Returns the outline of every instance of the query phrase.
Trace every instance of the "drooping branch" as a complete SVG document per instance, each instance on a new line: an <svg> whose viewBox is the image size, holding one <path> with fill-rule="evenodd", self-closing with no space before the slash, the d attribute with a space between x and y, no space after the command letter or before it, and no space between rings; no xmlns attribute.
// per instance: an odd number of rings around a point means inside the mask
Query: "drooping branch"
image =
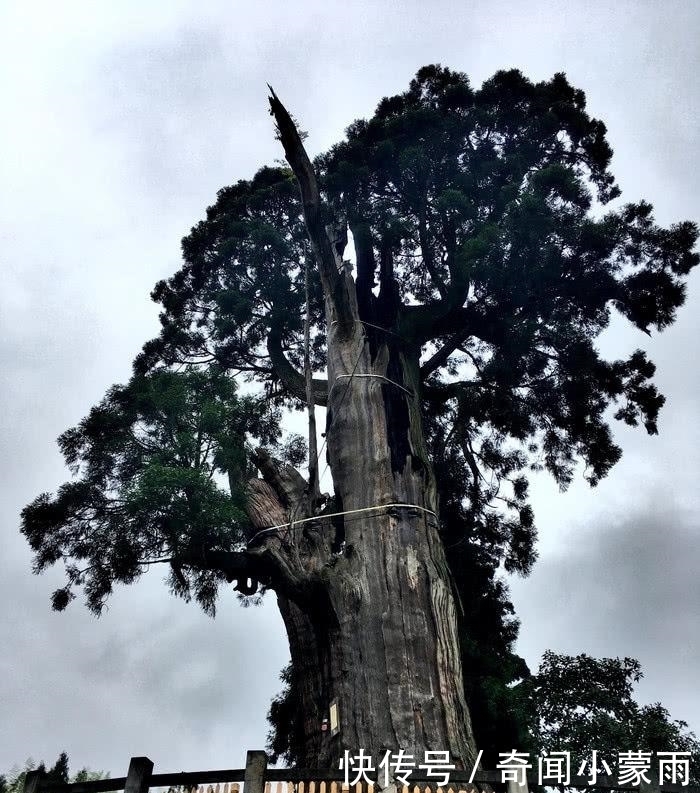
<svg viewBox="0 0 700 793"><path fill-rule="evenodd" d="M462 331L456 333L445 342L420 368L421 377L425 378L434 371L447 363L450 355L458 349L470 333Z"/></svg>
<svg viewBox="0 0 700 793"><path fill-rule="evenodd" d="M449 399L457 398L463 395L467 389L480 387L482 383L474 381L455 381L436 385L423 383L421 387L421 396L425 399L434 402L442 403Z"/></svg>
<svg viewBox="0 0 700 793"><path fill-rule="evenodd" d="M267 338L267 349L274 372L286 389L294 396L302 400L306 400L306 383L304 375L291 364L284 353L280 331L278 325L273 323ZM327 405L328 391L328 384L326 379L312 378L313 399L315 404L323 406Z"/></svg>
<svg viewBox="0 0 700 793"><path fill-rule="evenodd" d="M215 570L223 573L228 581L246 582L251 580L265 584L269 584L274 576L274 571L264 558L247 551L234 551L206 550L202 549L201 553L182 553L178 554L168 561L176 572L183 567L189 567L201 570Z"/></svg>
<svg viewBox="0 0 700 793"><path fill-rule="evenodd" d="M463 341L472 335L489 344L501 344L505 340L508 326L503 317L496 310L479 306L474 303L456 308L452 308L442 301L435 301L421 305L404 306L402 310L402 335L418 343L423 344L438 338L448 336L453 340L456 333L460 334Z"/></svg>

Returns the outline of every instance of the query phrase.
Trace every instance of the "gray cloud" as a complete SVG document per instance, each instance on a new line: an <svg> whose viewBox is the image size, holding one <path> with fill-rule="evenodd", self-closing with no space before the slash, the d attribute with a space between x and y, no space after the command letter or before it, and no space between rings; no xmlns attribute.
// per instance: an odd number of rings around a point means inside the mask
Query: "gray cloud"
<svg viewBox="0 0 700 793"><path fill-rule="evenodd" d="M665 485L640 480L636 485L637 500L624 515L597 514L595 525L569 532L566 542L556 551L543 555L530 581L512 583L517 609L526 626L519 646L534 666L539 655L548 648L571 654L583 652L599 656L632 656L642 661L646 678L638 688L641 701L661 701L675 716L696 725L700 723L700 707L694 692L697 665L700 660L700 580L696 574L700 563L700 520L696 508L683 509L673 502ZM569 515L562 515L562 522L568 522Z"/></svg>
<svg viewBox="0 0 700 793"><path fill-rule="evenodd" d="M155 281L178 268L179 241L215 198L216 190L281 157L266 108L265 83L271 82L310 134L309 147L318 152L335 142L353 118L369 115L381 96L403 89L419 65L437 61L469 73L476 85L499 68L517 66L536 80L561 70L587 92L590 112L606 121L615 154L613 168L628 200L649 197L663 223L700 216L697 119L700 18L697 4L538 2L268 3L125 2L111 6L79 0L55 6L11 5L3 9L0 43L9 74L0 111L3 288L0 292L0 521L3 540L0 558L0 771L31 754L50 762L65 748L73 762L122 774L131 755L148 754L162 771L241 765L245 749L262 747L267 729L264 717L288 650L274 602L246 611L225 594L216 622L168 595L157 572L115 595L105 616L96 621L77 602L63 615L49 612L48 595L62 580L57 571L32 577L30 554L17 529L21 506L67 477L52 439L83 416L113 382L123 381L142 342L157 332L157 310L146 297ZM700 728L700 708L691 677L697 665L698 541L696 484L700 427L696 409L699 276L695 274L677 325L652 341L614 325L603 344L612 356L644 345L658 365L658 380L668 399L658 439L619 426L625 458L594 492L577 483L563 496L546 479L536 482L535 502L542 528L542 558L530 580L513 584L522 624L521 648L534 667L542 650L638 655L648 672L640 695L661 701Z"/></svg>

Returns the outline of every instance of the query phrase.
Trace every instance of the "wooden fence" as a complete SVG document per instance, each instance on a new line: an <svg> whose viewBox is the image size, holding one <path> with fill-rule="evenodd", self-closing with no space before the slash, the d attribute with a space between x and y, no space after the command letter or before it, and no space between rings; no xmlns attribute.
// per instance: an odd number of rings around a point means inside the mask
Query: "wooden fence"
<svg viewBox="0 0 700 793"><path fill-rule="evenodd" d="M119 790L128 793L148 793L152 787L180 793L375 793L373 784L363 781L351 786L344 784L345 775L343 771L294 768L267 768L267 755L262 751L248 751L245 768L175 773L153 774L153 762L145 757L132 757L125 777L67 784L56 784L41 771L27 772L23 793L114 793ZM411 786L404 786L400 793L477 793L481 791L507 788L508 793L528 793L529 787L538 785L537 774L526 774L527 785L502 784L500 772L479 770L473 776L467 771L450 771L449 784L442 788L436 787L429 778L415 779L415 774L411 774ZM593 786L587 777L572 775L568 785L546 782L548 788L574 788L599 793L610 791L634 791L638 793L700 793L700 786L646 783L639 785L620 784L614 777L600 775Z"/></svg>
<svg viewBox="0 0 700 793"><path fill-rule="evenodd" d="M311 780L296 782L264 782L264 793L375 793L374 785L360 782L350 785L337 781ZM170 787L166 793L245 793L238 782L211 785L211 784L181 788ZM434 789L429 786L412 785L399 788L396 793L433 793ZM475 785L456 788L451 784L444 788L439 787L434 793L472 793L468 788L476 788ZM376 793L380 792L378 788Z"/></svg>
<svg viewBox="0 0 700 793"><path fill-rule="evenodd" d="M358 782L352 785L337 781L313 780L295 782L264 782L264 793L375 793L375 786L371 783ZM167 793L245 793L238 782L233 783L200 785L182 789L172 787L168 789ZM444 788L440 787L436 789L428 785L419 785L402 786L397 789L397 793L477 793L476 785L455 786L450 784ZM377 788L376 793L381 793Z"/></svg>

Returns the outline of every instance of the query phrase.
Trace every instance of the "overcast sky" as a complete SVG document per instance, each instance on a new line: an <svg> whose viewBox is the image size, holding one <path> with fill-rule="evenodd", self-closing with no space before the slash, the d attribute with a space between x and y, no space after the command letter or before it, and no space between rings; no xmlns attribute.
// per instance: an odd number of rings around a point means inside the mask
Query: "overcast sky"
<svg viewBox="0 0 700 793"><path fill-rule="evenodd" d="M589 111L606 122L614 151L613 170L627 200L650 199L660 223L699 218L700 2L684 2L441 2L224 2L180 0L61 1L0 0L1 115L0 330L0 532L0 773L30 756L51 762L66 749L74 769L84 765L122 775L131 755L148 755L160 772L241 766L247 749L265 747L265 715L289 652L273 599L261 608L241 609L233 596L223 596L216 621L168 595L158 571L114 595L104 616L96 621L77 600L62 615L50 612L49 595L63 580L60 571L32 576L30 552L18 530L20 509L42 491L54 490L67 476L54 439L79 421L112 383L126 380L140 344L157 333L157 307L147 299L154 282L179 268L179 241L215 199L216 191L282 156L267 110L265 83L269 81L309 134L307 145L315 154L336 141L353 118L370 115L380 97L403 90L419 66L435 61L468 73L476 86L500 68L518 67L536 81L561 70L587 94ZM661 701L700 733L697 669L700 665L700 527L697 479L700 472L697 343L700 320L700 274L695 273L676 325L653 340L617 325L602 342L612 356L644 346L658 365L658 383L668 399L657 438L617 426L625 458L595 491L578 481L564 496L546 479L535 485L542 555L530 579L512 582L522 627L519 650L534 670L543 650L638 657L647 675L637 691L642 702Z"/></svg>

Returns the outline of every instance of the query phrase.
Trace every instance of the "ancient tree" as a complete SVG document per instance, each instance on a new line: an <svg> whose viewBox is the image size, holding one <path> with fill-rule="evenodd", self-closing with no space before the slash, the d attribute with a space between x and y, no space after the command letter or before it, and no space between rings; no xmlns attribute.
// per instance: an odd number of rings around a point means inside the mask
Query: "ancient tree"
<svg viewBox="0 0 700 793"><path fill-rule="evenodd" d="M433 65L422 69L405 93L381 101L373 118L350 125L345 141L311 162L295 123L273 91L269 104L289 168L263 168L252 179L221 190L214 206L183 242L184 267L152 293L163 308L161 336L145 345L129 384L114 388L80 425L60 437L62 449L76 476L53 496L44 493L23 511L23 530L36 554L36 570L64 560L69 583L54 595L54 606L62 609L82 586L89 606L98 613L115 582L131 582L153 563L170 564L170 588L212 610L220 584L233 583L243 599L274 591L288 634L292 661L289 678L296 708L280 717L281 746L306 765L330 766L344 750L448 750L456 761L467 766L495 729L511 745L515 727L507 684L523 674L523 664L511 651L517 628L498 567L526 574L535 560L535 529L528 497L528 471L547 469L564 488L579 468L594 485L620 457L608 423L613 418L654 432L663 398L651 382L655 367L639 349L624 360L606 361L594 344L615 311L647 334L668 326L684 299L684 279L699 259L693 249L698 231L689 221L661 229L646 202L605 207L620 194L609 171L611 153L603 123L587 116L584 95L560 75L535 85L516 71L500 72L475 91L464 75ZM309 445L279 434L284 407L306 410L311 428ZM340 732L320 730L333 701L340 712ZM326 410L325 434L319 450L314 431L315 406ZM333 481L330 495L321 491L326 469ZM235 381L258 384L243 397Z"/></svg>

